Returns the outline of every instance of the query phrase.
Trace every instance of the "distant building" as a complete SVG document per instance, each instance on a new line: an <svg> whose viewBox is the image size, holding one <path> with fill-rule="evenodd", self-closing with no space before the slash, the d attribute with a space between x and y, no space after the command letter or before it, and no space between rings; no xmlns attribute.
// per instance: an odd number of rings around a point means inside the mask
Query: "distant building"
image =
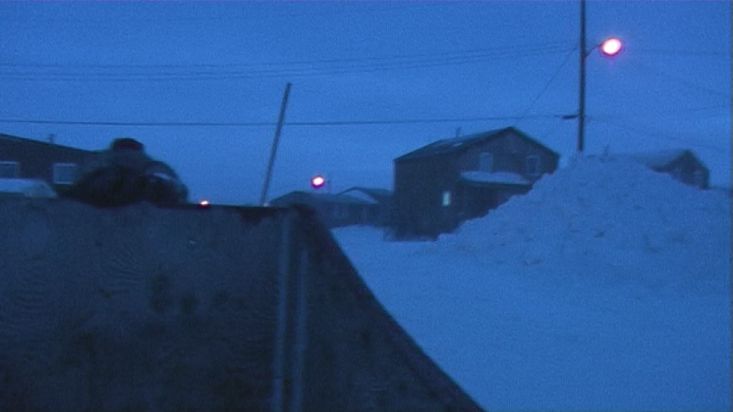
<svg viewBox="0 0 733 412"><path fill-rule="evenodd" d="M345 195L359 199L368 202L370 206L366 208L359 224L363 224L377 226L384 226L388 224L392 202L393 193L390 190L378 188L353 187L339 193L339 195Z"/></svg>
<svg viewBox="0 0 733 412"><path fill-rule="evenodd" d="M526 193L542 175L553 172L557 169L559 157L557 153L515 128L510 127L461 137L440 140L394 159L394 196L391 223L396 238L424 237L433 238L440 234L453 231L465 220L482 216L506 201L513 195Z"/></svg>
<svg viewBox="0 0 733 412"><path fill-rule="evenodd" d="M321 193L301 191L293 191L270 201L271 206L280 206L285 207L295 205L304 205L309 207L316 211L318 217L327 227L337 227L362 224L371 224L370 219L374 214L375 206L374 202L356 197L346 194L337 194Z"/></svg>
<svg viewBox="0 0 733 412"><path fill-rule="evenodd" d="M95 156L95 152L60 145L51 143L4 134L0 134L0 178L13 179L39 179L45 181L58 192L62 192L72 185L78 177L80 168Z"/></svg>
<svg viewBox="0 0 733 412"><path fill-rule="evenodd" d="M666 151L630 154L621 156L629 157L644 164L655 171L668 174L677 180L683 183L703 189L709 188L709 169L695 155L691 150L683 149Z"/></svg>

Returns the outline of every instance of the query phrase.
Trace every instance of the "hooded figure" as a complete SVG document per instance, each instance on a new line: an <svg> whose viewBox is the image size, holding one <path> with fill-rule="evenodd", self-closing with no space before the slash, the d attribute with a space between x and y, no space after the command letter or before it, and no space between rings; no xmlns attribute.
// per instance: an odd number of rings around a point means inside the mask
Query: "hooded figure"
<svg viewBox="0 0 733 412"><path fill-rule="evenodd" d="M120 206L145 201L161 205L179 204L187 201L187 189L172 168L162 162L154 160L144 152L144 146L133 138L118 138L113 141L109 149L99 153L94 160L83 169L80 177L65 195L84 202L105 207Z"/></svg>

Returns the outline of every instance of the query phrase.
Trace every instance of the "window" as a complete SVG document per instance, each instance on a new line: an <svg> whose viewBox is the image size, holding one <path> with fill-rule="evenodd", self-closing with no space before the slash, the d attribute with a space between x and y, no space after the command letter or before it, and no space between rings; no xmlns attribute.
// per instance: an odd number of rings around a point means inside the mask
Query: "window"
<svg viewBox="0 0 733 412"><path fill-rule="evenodd" d="M0 178L15 178L19 177L19 163L16 161L0 161Z"/></svg>
<svg viewBox="0 0 733 412"><path fill-rule="evenodd" d="M528 175L535 176L541 174L540 163L540 158L535 155L531 155L526 157L526 172Z"/></svg>
<svg viewBox="0 0 733 412"><path fill-rule="evenodd" d="M449 191L444 191L442 194L442 205L443 207L447 207L451 205L451 192Z"/></svg>
<svg viewBox="0 0 733 412"><path fill-rule="evenodd" d="M494 158L492 153L482 152L479 156L479 171L492 172L493 170L493 162Z"/></svg>
<svg viewBox="0 0 733 412"><path fill-rule="evenodd" d="M73 163L53 163L53 184L72 184L76 180L77 174L77 164Z"/></svg>

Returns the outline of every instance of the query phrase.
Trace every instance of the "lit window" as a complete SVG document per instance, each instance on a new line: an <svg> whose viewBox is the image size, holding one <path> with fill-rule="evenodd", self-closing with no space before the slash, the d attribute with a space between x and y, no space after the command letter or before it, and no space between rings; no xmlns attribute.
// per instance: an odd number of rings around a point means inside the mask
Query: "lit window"
<svg viewBox="0 0 733 412"><path fill-rule="evenodd" d="M19 177L19 163L16 161L0 161L0 178L15 178Z"/></svg>
<svg viewBox="0 0 733 412"><path fill-rule="evenodd" d="M493 162L494 158L492 153L482 152L479 156L479 171L492 172L493 170Z"/></svg>
<svg viewBox="0 0 733 412"><path fill-rule="evenodd" d="M73 163L53 163L53 184L72 184L76 180L77 176L77 164Z"/></svg>
<svg viewBox="0 0 733 412"><path fill-rule="evenodd" d="M541 174L540 167L540 158L535 155L530 155L532 156L527 156L526 161L526 172L528 175L535 176Z"/></svg>
<svg viewBox="0 0 733 412"><path fill-rule="evenodd" d="M451 192L449 191L444 191L442 195L442 206L447 207L451 205Z"/></svg>

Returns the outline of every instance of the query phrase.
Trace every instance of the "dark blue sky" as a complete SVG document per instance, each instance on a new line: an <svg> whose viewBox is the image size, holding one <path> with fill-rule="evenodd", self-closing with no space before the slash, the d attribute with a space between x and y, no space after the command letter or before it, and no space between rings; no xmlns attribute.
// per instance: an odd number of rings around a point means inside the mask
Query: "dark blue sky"
<svg viewBox="0 0 733 412"><path fill-rule="evenodd" d="M255 203L259 198L280 102L286 81L293 84L287 119L277 160L270 197L308 187L308 177L319 172L330 176L334 192L357 184L392 188L392 159L431 141L455 135L457 127L465 134L515 125L566 157L575 152L577 123L560 117L577 112L579 6L577 2L491 2L173 3L0 3L0 104L0 132L42 139L53 133L59 143L91 149L104 148L114 136L133 136L145 143L150 154L174 165L191 189L193 197L228 203ZM587 2L588 47L613 34L624 38L626 49L612 60L593 52L588 58L586 153L640 151L691 148L712 168L712 183L729 186L731 154L731 13L729 1L662 2ZM62 122L187 123L238 125L118 126L66 124ZM375 124L344 124L364 121L395 121ZM52 121L20 123L7 120Z"/></svg>

